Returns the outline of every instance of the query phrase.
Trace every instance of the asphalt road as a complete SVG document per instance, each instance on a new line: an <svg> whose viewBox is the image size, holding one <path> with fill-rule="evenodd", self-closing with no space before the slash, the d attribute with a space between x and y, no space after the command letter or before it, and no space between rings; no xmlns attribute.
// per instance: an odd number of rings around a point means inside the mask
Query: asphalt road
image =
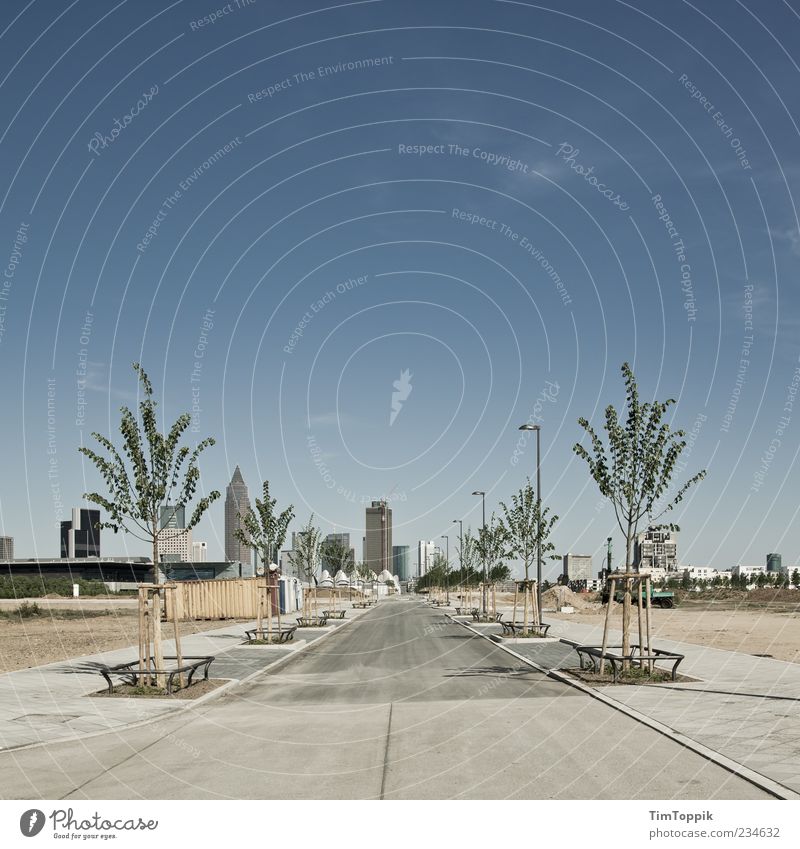
<svg viewBox="0 0 800 849"><path fill-rule="evenodd" d="M441 613L410 600L387 600L319 645L313 645L282 668L186 714L134 729L70 743L0 754L0 796L7 798L111 799L116 798L628 798L659 799L766 798L761 790L581 692L530 669L494 645L447 621Z"/></svg>

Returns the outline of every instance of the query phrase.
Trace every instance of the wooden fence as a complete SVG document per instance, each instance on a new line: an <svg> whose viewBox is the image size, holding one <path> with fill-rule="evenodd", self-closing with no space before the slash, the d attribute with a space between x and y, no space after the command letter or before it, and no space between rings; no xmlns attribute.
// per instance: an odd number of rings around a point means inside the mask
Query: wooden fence
<svg viewBox="0 0 800 849"><path fill-rule="evenodd" d="M167 622L176 619L225 619L232 618L253 619L257 618L259 601L259 582L262 598L265 578L253 577L254 578L215 579L177 582L175 591L167 594L166 614ZM277 588L273 587L273 597L277 600Z"/></svg>

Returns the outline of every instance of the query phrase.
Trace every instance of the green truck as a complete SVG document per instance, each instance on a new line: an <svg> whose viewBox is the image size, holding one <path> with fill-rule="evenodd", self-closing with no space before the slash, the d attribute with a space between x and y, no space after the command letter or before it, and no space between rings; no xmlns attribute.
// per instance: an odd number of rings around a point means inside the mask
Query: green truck
<svg viewBox="0 0 800 849"><path fill-rule="evenodd" d="M667 609L674 608L674 592L670 590L657 590L651 587L651 593L650 598L652 606ZM615 601L619 603L623 603L623 592L618 589L615 592ZM603 592L602 601L605 605L608 602L609 592L608 584ZM643 603L645 600L644 588L642 591Z"/></svg>

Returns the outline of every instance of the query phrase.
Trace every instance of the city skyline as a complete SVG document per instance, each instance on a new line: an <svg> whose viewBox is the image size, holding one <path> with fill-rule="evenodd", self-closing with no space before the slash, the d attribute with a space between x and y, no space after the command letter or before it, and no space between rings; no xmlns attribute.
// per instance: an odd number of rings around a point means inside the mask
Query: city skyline
<svg viewBox="0 0 800 849"><path fill-rule="evenodd" d="M277 24L255 3L211 27L189 32L182 9L145 0L99 21L84 3L68 17L86 50L60 48L58 26L42 32L34 15L19 15L16 38L60 59L35 99L8 89L11 120L2 144L13 169L3 176L0 212L6 270L0 290L0 349L5 397L18 399L20 415L8 418L4 480L21 482L21 495L0 491L0 532L14 536L19 552L51 555L53 531L98 478L76 451L93 430L115 437L119 405L137 400L128 364L139 360L152 376L163 414L191 413L191 438L214 435L218 446L203 454L201 488L207 492L239 463L251 482L266 479L301 518L314 514L323 530L344 529L359 539L364 507L384 497L396 511L394 536L409 543L446 534L454 514L475 530L481 518L468 493L484 489L489 513L535 474L533 451L516 428L530 419L541 425L543 498L560 518L554 534L559 548L602 555L608 535L622 543L611 514L571 451L582 415L596 423L607 403L621 404L618 364L630 360L646 398L677 397L673 421L687 431L686 474L707 467L708 476L671 517L681 526L685 563L760 562L764 550L781 550L787 562L800 562L800 529L790 488L800 449L795 400L800 381L795 329L800 228L790 185L798 162L790 117L766 80L788 80L792 63L765 35L783 21L777 9L758 10L764 31L738 3L725 18L732 38L761 38L758 72L747 73L731 53L705 57L643 11L576 0L574 27L553 11L539 11L541 32L524 30L529 10L506 3L495 11L508 23L501 56L483 55L488 11L476 4L404 3L403 14L383 2L329 12L344 27L358 17L357 35L329 40L328 20L316 13ZM240 54L221 78L206 80L210 60L203 45L234 34ZM200 525L211 551L225 550L224 504L216 503ZM111 93L105 84L105 41L117 43L113 58L132 70ZM594 53L598 34L611 39L626 72ZM139 553L134 541L107 532L102 543L110 553ZM715 23L690 9L694 32L716 45ZM552 44L569 37L572 63L557 62ZM168 51L159 48L160 27L175 40ZM452 31L441 28L457 10L460 24ZM640 45L659 44L658 62ZM317 67L346 70L310 76ZM147 11L159 19L139 28Z"/></svg>

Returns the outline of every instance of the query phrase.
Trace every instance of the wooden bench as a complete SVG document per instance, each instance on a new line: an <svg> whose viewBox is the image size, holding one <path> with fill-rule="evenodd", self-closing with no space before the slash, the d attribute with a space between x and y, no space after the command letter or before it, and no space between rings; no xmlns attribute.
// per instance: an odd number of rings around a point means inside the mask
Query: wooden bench
<svg viewBox="0 0 800 849"><path fill-rule="evenodd" d="M319 616L297 617L297 626L301 628L306 627L322 627L326 625L328 617L323 615L324 616Z"/></svg>
<svg viewBox="0 0 800 849"><path fill-rule="evenodd" d="M278 643L284 643L293 640L295 631L297 630L297 626L282 626L279 630L277 627L270 629L263 627L246 630L245 635L250 642L260 639L266 640L270 638L270 633L273 640L277 637Z"/></svg>
<svg viewBox="0 0 800 849"><path fill-rule="evenodd" d="M539 637L546 637L548 631L551 626L548 624L538 624L528 623L527 627L521 622L510 622L500 621L504 634L509 635L516 636L518 632L523 634L527 629L527 632L532 633Z"/></svg>
<svg viewBox="0 0 800 849"><path fill-rule="evenodd" d="M109 695L113 693L113 687L112 676L123 677L130 677L134 686L141 677L151 677L157 675L165 675L167 679L166 694L171 695L175 677L188 672L187 687L191 686L193 677L198 670L202 668L204 673L204 680L208 680L210 664L215 660L215 656L184 656L180 667L160 670L154 669L148 669L139 670L139 660L112 666L101 665L98 669L107 682ZM177 661L177 656L165 656L164 661Z"/></svg>
<svg viewBox="0 0 800 849"><path fill-rule="evenodd" d="M475 622L501 622L503 614L501 611L493 614L489 613L484 615L478 608L473 608L470 612Z"/></svg>
<svg viewBox="0 0 800 849"><path fill-rule="evenodd" d="M343 608L342 610L332 611L323 611L323 616L329 619L336 619L341 620L345 619L345 614L346 612Z"/></svg>
<svg viewBox="0 0 800 849"><path fill-rule="evenodd" d="M352 605L353 608L362 609L366 609L370 604L371 603L365 601L361 601L359 602L354 602Z"/></svg>
<svg viewBox="0 0 800 849"><path fill-rule="evenodd" d="M621 646L613 646L607 647L603 659L611 664L612 668L613 682L616 683L625 661L642 667L646 664L667 661L672 661L671 679L676 681L677 668L684 659L684 655L664 650L650 648L649 654L639 654L639 644L632 644L628 655L623 655ZM593 672L603 671L599 665L602 654L602 646L574 646L579 657L580 669L587 669L590 663Z"/></svg>

